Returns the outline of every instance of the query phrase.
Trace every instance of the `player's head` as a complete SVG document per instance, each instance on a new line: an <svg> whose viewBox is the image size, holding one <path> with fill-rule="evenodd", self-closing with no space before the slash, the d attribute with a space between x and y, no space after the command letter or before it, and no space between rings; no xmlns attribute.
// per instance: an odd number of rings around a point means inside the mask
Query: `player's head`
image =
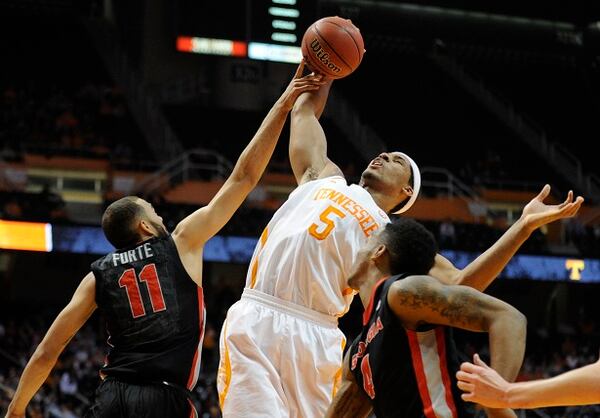
<svg viewBox="0 0 600 418"><path fill-rule="evenodd" d="M102 218L102 227L106 237L113 246L118 249L134 245L143 240L153 236L160 237L168 235L162 219L155 211L151 204L144 200L135 196L128 196L120 199L109 205L105 211Z"/></svg>
<svg viewBox="0 0 600 418"><path fill-rule="evenodd" d="M420 190L421 182L421 178L419 168L412 158L401 152L384 152L372 160L362 174L360 184L386 194L394 198L396 203L394 207L388 212L397 214L407 211L413 204L417 197Z"/></svg>
<svg viewBox="0 0 600 418"><path fill-rule="evenodd" d="M397 218L386 225L384 229L372 235L364 246L359 252L351 274L347 284L352 288L358 290L365 281L375 273L379 274L381 278L390 275L409 273L418 275L427 274L432 267L438 249L436 241L432 233L421 224L409 218Z"/></svg>

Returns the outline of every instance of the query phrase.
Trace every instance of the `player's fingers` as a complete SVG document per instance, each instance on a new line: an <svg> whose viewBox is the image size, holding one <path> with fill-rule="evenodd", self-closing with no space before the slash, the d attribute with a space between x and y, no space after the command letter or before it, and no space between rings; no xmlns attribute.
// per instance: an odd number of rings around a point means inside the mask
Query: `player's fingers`
<svg viewBox="0 0 600 418"><path fill-rule="evenodd" d="M581 205L582 204L573 203L568 206L568 210L569 216L572 216L576 214Z"/></svg>
<svg viewBox="0 0 600 418"><path fill-rule="evenodd" d="M305 65L305 61L306 60L302 59L299 64L297 68L295 73L294 78L295 79L302 77Z"/></svg>
<svg viewBox="0 0 600 418"><path fill-rule="evenodd" d="M559 217L567 218L572 217L576 214L576 210L572 207L574 206L568 206L564 208L559 212Z"/></svg>
<svg viewBox="0 0 600 418"><path fill-rule="evenodd" d="M585 201L583 197L579 196L578 196L573 203L573 205L578 211L580 207L581 207L584 202Z"/></svg>
<svg viewBox="0 0 600 418"><path fill-rule="evenodd" d="M319 89L320 87L320 85L308 84L294 89L295 94L299 95L305 92L310 91L314 91Z"/></svg>
<svg viewBox="0 0 600 418"><path fill-rule="evenodd" d="M571 189L568 193L567 197L564 202L561 203L558 207L561 209L567 205L573 202L573 193Z"/></svg>
<svg viewBox="0 0 600 418"><path fill-rule="evenodd" d="M461 396L461 398L465 401L470 402L474 402L473 399L473 394L471 393L463 393Z"/></svg>
<svg viewBox="0 0 600 418"><path fill-rule="evenodd" d="M473 392L474 388L474 386L473 384L462 381L458 381L457 384L458 388L465 392L469 392L469 393Z"/></svg>
<svg viewBox="0 0 600 418"><path fill-rule="evenodd" d="M571 203L561 210L563 216L570 217L575 216L583 203L583 198L578 197L576 201L572 203Z"/></svg>
<svg viewBox="0 0 600 418"><path fill-rule="evenodd" d="M536 197L537 200L542 201L549 195L551 188L549 184L546 184L542 189L538 195Z"/></svg>
<svg viewBox="0 0 600 418"><path fill-rule="evenodd" d="M474 363L476 365L481 367L486 368L489 366L482 360L481 359L477 353L475 353L473 357Z"/></svg>
<svg viewBox="0 0 600 418"><path fill-rule="evenodd" d="M299 82L295 83L294 88L296 91L307 89L305 88L311 87L318 88L324 84L318 81L301 81L303 82Z"/></svg>
<svg viewBox="0 0 600 418"><path fill-rule="evenodd" d="M467 373L471 373L473 374L477 372L482 369L480 367L472 363L468 362L461 363L460 370Z"/></svg>
<svg viewBox="0 0 600 418"><path fill-rule="evenodd" d="M322 85L326 84L326 82L320 74L314 75L316 74L312 74L304 77L297 82L305 82L318 83Z"/></svg>
<svg viewBox="0 0 600 418"><path fill-rule="evenodd" d="M473 375L464 371L460 370L457 373L456 371L456 376L457 380L462 381L468 382L472 382L473 380Z"/></svg>

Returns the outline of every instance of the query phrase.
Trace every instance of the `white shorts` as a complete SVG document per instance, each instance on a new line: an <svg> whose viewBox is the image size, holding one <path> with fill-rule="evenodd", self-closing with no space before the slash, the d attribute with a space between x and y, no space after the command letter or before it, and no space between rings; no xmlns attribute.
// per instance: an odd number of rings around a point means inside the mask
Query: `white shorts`
<svg viewBox="0 0 600 418"><path fill-rule="evenodd" d="M230 308L220 336L220 361L217 382L222 413L224 418L258 417L323 418L341 380L341 368L344 348L346 341L344 335L337 327L337 318L325 315L252 289L245 289L241 299Z"/></svg>

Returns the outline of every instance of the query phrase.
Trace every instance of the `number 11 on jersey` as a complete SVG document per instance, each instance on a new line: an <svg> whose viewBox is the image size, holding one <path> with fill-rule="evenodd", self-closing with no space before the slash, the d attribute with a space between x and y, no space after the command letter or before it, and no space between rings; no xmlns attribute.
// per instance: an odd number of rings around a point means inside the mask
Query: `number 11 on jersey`
<svg viewBox="0 0 600 418"><path fill-rule="evenodd" d="M131 268L123 272L118 281L119 286L126 289L126 291L133 319L146 315L146 311L142 299L138 283L138 279L136 276L135 269ZM139 275L139 281L144 282L147 287L153 312L159 312L167 309L166 308L163 294L155 264L153 263L144 266Z"/></svg>

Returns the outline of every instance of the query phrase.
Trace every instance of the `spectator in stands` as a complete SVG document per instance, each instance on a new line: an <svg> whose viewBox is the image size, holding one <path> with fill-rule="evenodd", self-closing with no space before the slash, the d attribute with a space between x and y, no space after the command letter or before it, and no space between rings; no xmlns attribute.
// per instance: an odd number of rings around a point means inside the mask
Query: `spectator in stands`
<svg viewBox="0 0 600 418"><path fill-rule="evenodd" d="M23 219L23 210L21 206L16 198L10 198L4 205L0 214L2 218L9 220L19 220Z"/></svg>
<svg viewBox="0 0 600 418"><path fill-rule="evenodd" d="M39 220L46 221L52 221L64 219L66 218L65 203L61 196L57 193L51 190L50 186L46 183L43 187L38 196L38 204L34 206L38 212Z"/></svg>
<svg viewBox="0 0 600 418"><path fill-rule="evenodd" d="M576 246L581 243L585 234L585 229L583 225L579 219L574 217L575 218L564 219L564 243L568 245L569 244L573 244Z"/></svg>
<svg viewBox="0 0 600 418"><path fill-rule="evenodd" d="M456 244L456 231L454 225L449 218L445 218L439 225L439 242L441 248L454 248Z"/></svg>
<svg viewBox="0 0 600 418"><path fill-rule="evenodd" d="M596 240L600 240L600 223L593 225L592 227L593 235Z"/></svg>
<svg viewBox="0 0 600 418"><path fill-rule="evenodd" d="M261 207L268 198L268 193L264 185L258 184L252 192L248 196L246 204L252 207Z"/></svg>

